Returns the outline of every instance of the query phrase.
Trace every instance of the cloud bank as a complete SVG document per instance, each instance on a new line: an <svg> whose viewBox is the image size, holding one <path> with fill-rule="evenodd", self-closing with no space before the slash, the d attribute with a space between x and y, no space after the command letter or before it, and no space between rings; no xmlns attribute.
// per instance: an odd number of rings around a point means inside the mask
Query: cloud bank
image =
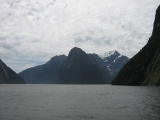
<svg viewBox="0 0 160 120"><path fill-rule="evenodd" d="M81 48L88 52L101 54L108 51L113 50L117 50L127 56L131 57L137 52L145 45L149 38L151 33L154 19L155 11L160 2L159 0L145 0L141 1L137 0L0 0L0 58L3 60L16 71L18 72L29 67L41 64L48 60L52 57L56 55L63 54L68 54L68 52L71 48L76 46Z"/></svg>

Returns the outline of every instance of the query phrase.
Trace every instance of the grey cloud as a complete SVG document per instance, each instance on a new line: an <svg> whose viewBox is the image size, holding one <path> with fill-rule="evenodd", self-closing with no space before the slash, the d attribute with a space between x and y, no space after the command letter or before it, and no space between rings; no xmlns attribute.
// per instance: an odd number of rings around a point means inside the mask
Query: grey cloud
<svg viewBox="0 0 160 120"><path fill-rule="evenodd" d="M155 11L159 3L159 0L146 0L142 1L136 0L90 0L92 1L84 0L39 0L1 0L0 3L0 57L8 64L13 67L16 71L20 71L28 67L40 64L46 61L51 57L58 54L67 54L70 49L75 46L80 47L87 52L103 53L115 49L124 54L130 57L134 55L141 47L145 45L151 33L154 19Z"/></svg>

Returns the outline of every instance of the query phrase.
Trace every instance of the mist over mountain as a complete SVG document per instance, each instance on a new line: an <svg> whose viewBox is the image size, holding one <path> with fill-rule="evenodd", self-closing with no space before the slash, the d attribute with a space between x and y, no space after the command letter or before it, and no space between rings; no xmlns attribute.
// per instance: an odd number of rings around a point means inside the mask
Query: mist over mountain
<svg viewBox="0 0 160 120"><path fill-rule="evenodd" d="M20 73L21 77L23 77L26 82L32 84L53 84L51 83L58 84L105 84L109 84L119 71L129 58L119 54L117 51L112 53L108 56L105 55L100 57L96 54L89 54L85 53L82 49L78 48L74 47L76 48L71 49L68 55L69 56L62 55L53 57L51 60L46 63L42 65L33 67L25 70Z"/></svg>
<svg viewBox="0 0 160 120"><path fill-rule="evenodd" d="M0 61L0 84L24 84L25 82L18 74L11 69L1 60Z"/></svg>
<svg viewBox="0 0 160 120"><path fill-rule="evenodd" d="M156 12L155 20L153 30L152 35L149 40L147 44L126 64L112 83L112 84L119 85L160 85L160 6L159 6Z"/></svg>

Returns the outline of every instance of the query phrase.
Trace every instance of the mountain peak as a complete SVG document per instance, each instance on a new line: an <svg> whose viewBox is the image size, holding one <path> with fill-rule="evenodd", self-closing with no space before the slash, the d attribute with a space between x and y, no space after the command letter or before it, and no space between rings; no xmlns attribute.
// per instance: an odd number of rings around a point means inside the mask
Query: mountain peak
<svg viewBox="0 0 160 120"><path fill-rule="evenodd" d="M113 53L115 55L119 56L121 54L119 52L115 50Z"/></svg>
<svg viewBox="0 0 160 120"><path fill-rule="evenodd" d="M51 61L54 61L58 59L66 57L65 55L57 55L53 57L47 62Z"/></svg>
<svg viewBox="0 0 160 120"><path fill-rule="evenodd" d="M71 49L70 52L84 52L81 48L75 47Z"/></svg>
<svg viewBox="0 0 160 120"><path fill-rule="evenodd" d="M99 56L103 59L111 56L117 56L117 57L122 55L117 51L115 49L114 51L110 51L105 53L102 55Z"/></svg>
<svg viewBox="0 0 160 120"><path fill-rule="evenodd" d="M76 47L75 47L71 49L67 58L62 65L60 69L59 75L60 83L73 84L104 84L108 82L105 82L110 80L110 75L107 70L107 73L105 70L105 69L97 59L99 59L95 55L89 54L88 54L81 49ZM104 73L106 73L106 75L108 77L105 77Z"/></svg>
<svg viewBox="0 0 160 120"><path fill-rule="evenodd" d="M154 24L152 35L151 37L156 37L154 36L159 37L160 23L160 6L159 6L156 11L155 19ZM152 42L156 42L155 41L158 42L159 40L160 39L155 39L157 40L153 41ZM150 39L149 42L150 42L152 41ZM157 43L154 44L159 45Z"/></svg>
<svg viewBox="0 0 160 120"><path fill-rule="evenodd" d="M77 56L81 56L86 54L81 48L75 47L71 49L68 56L74 56L72 55Z"/></svg>
<svg viewBox="0 0 160 120"><path fill-rule="evenodd" d="M159 21L160 17L160 4L156 11L156 20Z"/></svg>

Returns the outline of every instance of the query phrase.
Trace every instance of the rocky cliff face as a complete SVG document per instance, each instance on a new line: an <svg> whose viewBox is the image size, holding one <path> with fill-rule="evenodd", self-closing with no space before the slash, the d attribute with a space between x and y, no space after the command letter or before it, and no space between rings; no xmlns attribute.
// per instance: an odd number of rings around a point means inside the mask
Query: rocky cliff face
<svg viewBox="0 0 160 120"><path fill-rule="evenodd" d="M119 85L159 85L160 83L160 51L159 53L160 45L160 7L157 8L156 15L152 35L149 40L146 46L140 50L140 52L133 57L123 68L115 79L112 83L112 84Z"/></svg>
<svg viewBox="0 0 160 120"><path fill-rule="evenodd" d="M154 56L147 70L145 75L146 77L146 78L142 84L143 85L160 85L160 49L158 50L157 51Z"/></svg>
<svg viewBox="0 0 160 120"><path fill-rule="evenodd" d="M4 64L6 63L3 63L0 59L0 84L24 84L25 83L23 79L11 69Z"/></svg>

